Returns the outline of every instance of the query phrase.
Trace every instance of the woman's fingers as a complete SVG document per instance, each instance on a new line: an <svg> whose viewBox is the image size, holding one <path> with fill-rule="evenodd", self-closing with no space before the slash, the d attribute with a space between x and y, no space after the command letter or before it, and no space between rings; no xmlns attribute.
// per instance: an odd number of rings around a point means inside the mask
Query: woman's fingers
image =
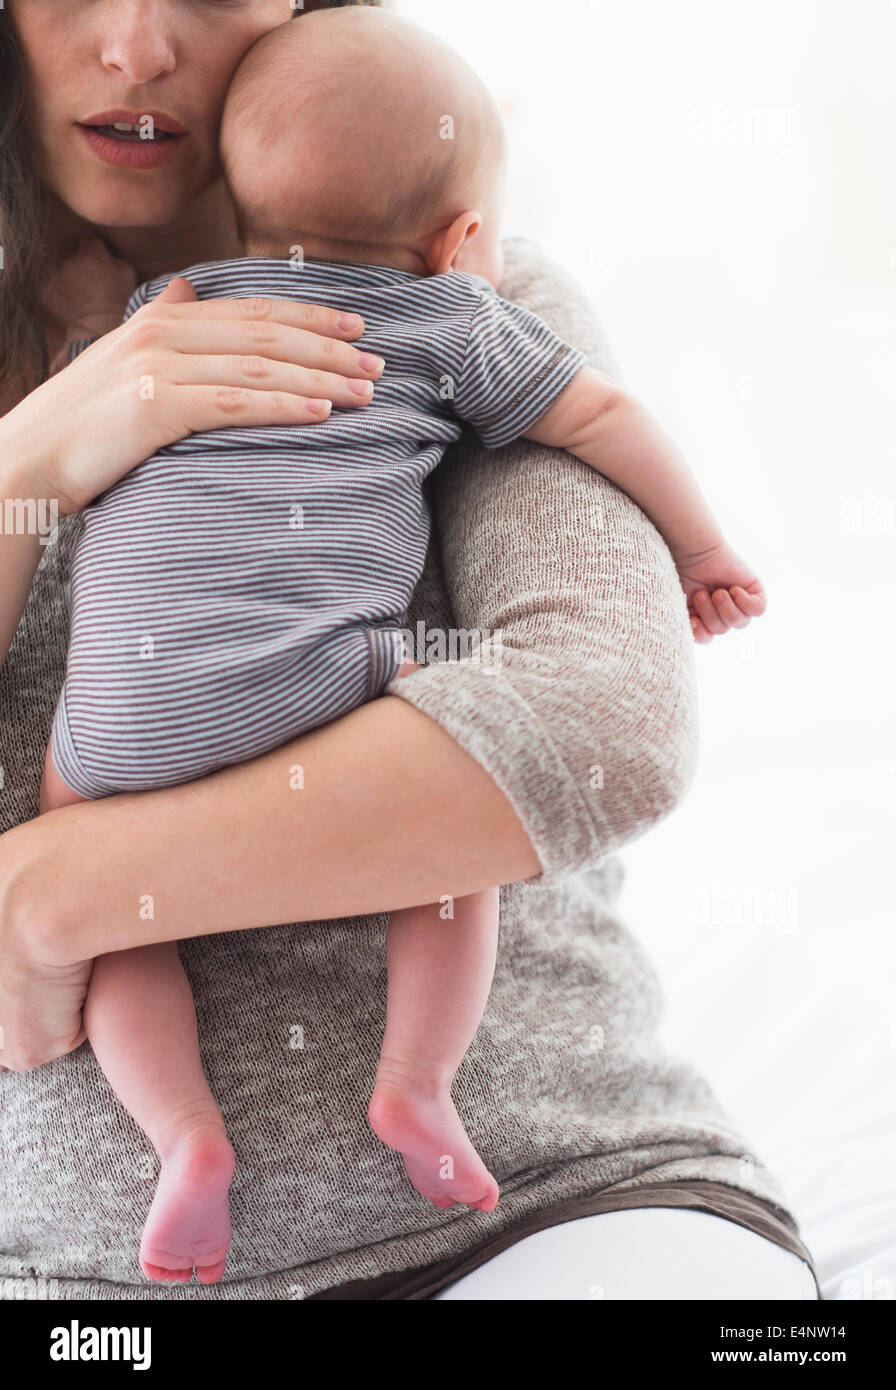
<svg viewBox="0 0 896 1390"><path fill-rule="evenodd" d="M290 395L329 400L336 405L344 407L366 404L374 395L374 384L371 380L348 379L333 372L305 368L255 354L207 356L195 354L177 354L172 365L172 381L176 386L209 385L244 388L262 392L279 391Z"/></svg>
<svg viewBox="0 0 896 1390"><path fill-rule="evenodd" d="M332 402L328 399L321 400L277 390L256 390L237 387L192 385L179 388L185 397L181 414L186 422L187 432L196 433L212 429L271 425L292 426L297 424L318 422L329 415Z"/></svg>
<svg viewBox="0 0 896 1390"><path fill-rule="evenodd" d="M283 392L289 395L328 400L343 408L366 404L373 395L372 385L386 367L382 357L356 349L348 340L364 331L362 318L320 306L265 298L196 300L194 288L185 277L175 277L158 297L137 311L120 332L144 361L145 375L158 376L157 354L160 349L171 351L164 374L177 385L207 385Z"/></svg>
<svg viewBox="0 0 896 1390"><path fill-rule="evenodd" d="M195 314L197 304L200 317L258 323L268 322L299 329L324 337L349 341L362 335L365 328L364 320L360 315L313 304L253 296L239 299L215 298L195 302L192 309ZM179 312L175 310L175 316L189 318L191 314L191 307L186 301L190 296L185 296ZM178 281L185 282L183 277L176 277L162 293L145 308L159 302Z"/></svg>
<svg viewBox="0 0 896 1390"><path fill-rule="evenodd" d="M262 357L271 361L355 379L375 380L382 374L385 364L381 357L358 350L349 343L321 336L313 332L271 321L224 319L142 317L142 309L124 326L125 334L140 347L168 349L186 356L214 356ZM173 305L171 310L199 307L195 305ZM190 364L183 362L180 369L192 370ZM128 333L130 323L134 328Z"/></svg>

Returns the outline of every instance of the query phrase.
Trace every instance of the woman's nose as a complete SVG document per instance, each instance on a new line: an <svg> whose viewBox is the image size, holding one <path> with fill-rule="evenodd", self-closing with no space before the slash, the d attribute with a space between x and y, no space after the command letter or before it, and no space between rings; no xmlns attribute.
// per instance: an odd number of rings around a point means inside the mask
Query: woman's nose
<svg viewBox="0 0 896 1390"><path fill-rule="evenodd" d="M108 0L101 7L100 26L102 63L108 70L122 73L133 85L142 85L173 71L176 62L174 36L173 12L177 7L168 0Z"/></svg>

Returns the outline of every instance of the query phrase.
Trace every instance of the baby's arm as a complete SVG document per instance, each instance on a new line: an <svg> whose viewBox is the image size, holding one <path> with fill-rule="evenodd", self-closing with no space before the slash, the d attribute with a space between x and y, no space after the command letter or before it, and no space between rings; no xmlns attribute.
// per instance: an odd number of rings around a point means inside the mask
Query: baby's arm
<svg viewBox="0 0 896 1390"><path fill-rule="evenodd" d="M643 405L609 378L584 365L552 405L524 435L537 442L566 449L626 491L663 533L675 560L687 599L695 638L702 643L732 627L741 628L765 610L766 598L755 572L730 549L683 456Z"/></svg>

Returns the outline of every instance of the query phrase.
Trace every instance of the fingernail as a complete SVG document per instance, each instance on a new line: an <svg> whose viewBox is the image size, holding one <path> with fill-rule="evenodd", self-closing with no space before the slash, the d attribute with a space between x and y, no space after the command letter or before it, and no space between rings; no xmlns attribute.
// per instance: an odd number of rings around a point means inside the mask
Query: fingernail
<svg viewBox="0 0 896 1390"><path fill-rule="evenodd" d="M359 395L370 395L373 391L373 383L368 381L363 381L355 379L349 379L348 384L351 391Z"/></svg>
<svg viewBox="0 0 896 1390"><path fill-rule="evenodd" d="M337 322L340 329L347 330L355 330L362 328L363 320L359 315L351 313L344 313L339 315Z"/></svg>
<svg viewBox="0 0 896 1390"><path fill-rule="evenodd" d="M327 413L332 407L332 402L324 399L316 399L308 401L308 408L314 413Z"/></svg>
<svg viewBox="0 0 896 1390"><path fill-rule="evenodd" d="M362 369L366 371L374 372L382 370L385 365L384 359L376 355L365 353L359 355L359 364Z"/></svg>

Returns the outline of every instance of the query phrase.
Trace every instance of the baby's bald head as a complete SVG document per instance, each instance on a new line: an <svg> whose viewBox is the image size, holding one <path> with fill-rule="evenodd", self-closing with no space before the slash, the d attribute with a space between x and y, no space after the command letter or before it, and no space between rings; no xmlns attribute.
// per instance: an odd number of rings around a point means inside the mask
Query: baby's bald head
<svg viewBox="0 0 896 1390"><path fill-rule="evenodd" d="M352 245L390 247L419 239L467 209L479 209L487 220L497 220L506 162L506 139L499 112L485 85L459 54L417 25L381 8L354 6L311 12L268 33L248 53L236 73L227 96L221 130L222 158L245 241L287 249L305 233ZM499 233L483 224L482 235Z"/></svg>

